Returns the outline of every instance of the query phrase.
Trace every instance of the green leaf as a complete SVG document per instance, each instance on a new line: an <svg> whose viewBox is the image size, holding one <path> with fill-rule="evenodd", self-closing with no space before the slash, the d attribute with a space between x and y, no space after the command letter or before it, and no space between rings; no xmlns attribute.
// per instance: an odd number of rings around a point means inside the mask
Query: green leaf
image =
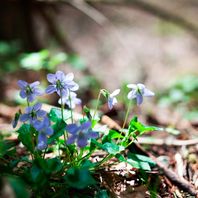
<svg viewBox="0 0 198 198"><path fill-rule="evenodd" d="M74 68L82 71L86 69L86 64L84 60L79 56L75 54L71 54L73 55L69 55L67 59L67 62L73 66Z"/></svg>
<svg viewBox="0 0 198 198"><path fill-rule="evenodd" d="M150 171L152 167L156 165L154 161L152 161L149 157L142 155L130 153L128 153L128 155L127 159L122 155L121 154L117 154L116 157L119 161L124 162L126 162L135 168L140 169L146 171Z"/></svg>
<svg viewBox="0 0 198 198"><path fill-rule="evenodd" d="M73 167L69 169L68 169L64 178L68 185L74 188L79 189L83 189L91 185L94 185L96 182L92 176L91 175L88 169L83 168L79 168Z"/></svg>
<svg viewBox="0 0 198 198"><path fill-rule="evenodd" d="M28 192L25 184L20 178L10 176L8 177L7 178L7 179L11 187L12 188L16 198L29 198L30 196Z"/></svg>
<svg viewBox="0 0 198 198"><path fill-rule="evenodd" d="M59 108L52 108L49 113L49 117L51 121L56 122L62 120L62 116L61 109ZM71 115L70 111L64 110L63 112L64 120L66 120L70 118L71 116Z"/></svg>
<svg viewBox="0 0 198 198"><path fill-rule="evenodd" d="M105 142L107 143L103 144L102 148L110 154L117 155L115 154L119 153L125 149L125 147L118 145L114 143Z"/></svg>
<svg viewBox="0 0 198 198"><path fill-rule="evenodd" d="M39 52L30 53L25 55L21 59L20 63L23 68L37 70L35 71L42 69L44 61L49 57L49 51L47 50L43 50Z"/></svg>
<svg viewBox="0 0 198 198"><path fill-rule="evenodd" d="M92 120L91 112L89 108L85 106L83 107L83 111L89 120Z"/></svg>
<svg viewBox="0 0 198 198"><path fill-rule="evenodd" d="M109 142L113 141L112 140L112 139L116 139L117 138L122 139L123 137L120 133L114 130L109 130L109 133L107 135L103 136L102 143Z"/></svg>
<svg viewBox="0 0 198 198"><path fill-rule="evenodd" d="M101 190L99 190L95 196L94 198L109 198L110 197L107 192L107 190L103 189Z"/></svg>
<svg viewBox="0 0 198 198"><path fill-rule="evenodd" d="M31 126L32 125L27 124L23 124L17 131L19 134L18 138L28 150L32 153L34 152L33 134L34 130Z"/></svg>
<svg viewBox="0 0 198 198"><path fill-rule="evenodd" d="M136 138L138 135L142 135L143 133L152 131L161 130L157 127L153 126L147 126L143 125L140 121L139 123L137 116L136 116L130 121L128 131L129 129L129 134L133 134L132 135L136 140Z"/></svg>
<svg viewBox="0 0 198 198"><path fill-rule="evenodd" d="M55 174L62 170L63 166L63 165L60 160L61 159L55 158L51 158L53 159L47 159L46 162L47 166L45 170L47 172L45 173L51 174Z"/></svg>
<svg viewBox="0 0 198 198"><path fill-rule="evenodd" d="M156 164L150 157L143 155L131 153L129 151L128 156L128 158L136 160L141 161L147 162L153 166L157 165Z"/></svg>
<svg viewBox="0 0 198 198"><path fill-rule="evenodd" d="M50 136L48 140L48 144L49 144L53 143L56 139L63 135L66 127L66 123L62 120L57 120L57 122L52 126L54 133L53 131L53 135Z"/></svg>

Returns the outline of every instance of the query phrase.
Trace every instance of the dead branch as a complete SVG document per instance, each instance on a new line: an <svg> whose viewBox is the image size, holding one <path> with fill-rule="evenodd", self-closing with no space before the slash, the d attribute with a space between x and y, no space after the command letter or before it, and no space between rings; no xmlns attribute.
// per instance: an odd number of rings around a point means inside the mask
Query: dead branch
<svg viewBox="0 0 198 198"><path fill-rule="evenodd" d="M102 26L104 24L109 20L103 15L103 14L83 0L70 0L72 1L68 1L68 3L89 17L98 24Z"/></svg>
<svg viewBox="0 0 198 198"><path fill-rule="evenodd" d="M198 27L192 23L190 22L185 18L181 16L179 16L175 14L160 7L150 3L147 2L149 1L135 0L84 0L87 2L96 4L97 3L102 3L115 5L124 6L132 6L136 7L136 8L146 12L159 18L170 22L187 30L197 39L198 39Z"/></svg>
<svg viewBox="0 0 198 198"><path fill-rule="evenodd" d="M142 148L139 144L136 143L136 144L141 151L143 152L153 160L159 168L164 174L173 184L177 186L181 189L189 193L194 196L198 195L198 192L196 191L194 186L190 184L187 180L181 177L180 177L174 172L170 169L169 169L162 164L159 160L150 153Z"/></svg>
<svg viewBox="0 0 198 198"><path fill-rule="evenodd" d="M62 32L58 24L55 20L55 16L51 7L44 4L44 5L37 6L39 14L42 16L46 23L49 30L59 44L67 53L75 53L75 51L71 45L69 43L65 36Z"/></svg>
<svg viewBox="0 0 198 198"><path fill-rule="evenodd" d="M198 144L198 138L194 139L186 140L180 140L173 138L168 138L162 139L158 138L142 137L138 137L138 143L141 144L158 145L175 146L188 146Z"/></svg>

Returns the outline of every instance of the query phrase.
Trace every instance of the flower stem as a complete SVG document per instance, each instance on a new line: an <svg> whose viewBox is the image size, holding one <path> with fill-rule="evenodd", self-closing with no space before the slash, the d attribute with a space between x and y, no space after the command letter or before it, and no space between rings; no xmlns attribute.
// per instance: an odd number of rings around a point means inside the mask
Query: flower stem
<svg viewBox="0 0 198 198"><path fill-rule="evenodd" d="M98 95L96 104L94 112L92 119L93 121L94 119L99 105L99 102L101 94L101 89Z"/></svg>
<svg viewBox="0 0 198 198"><path fill-rule="evenodd" d="M69 101L70 105L71 117L71 121L73 125L74 120L73 119L73 111L71 107L72 107L72 104L70 90L69 93Z"/></svg>
<svg viewBox="0 0 198 198"><path fill-rule="evenodd" d="M130 100L127 110L124 121L122 128L123 130L125 126L129 115L129 113L131 106L131 100Z"/></svg>
<svg viewBox="0 0 198 198"><path fill-rule="evenodd" d="M62 96L62 92L60 98L61 96L61 115L63 122L64 120L64 106ZM68 133L67 135L66 131L64 131L64 142L65 140L65 143L68 138Z"/></svg>

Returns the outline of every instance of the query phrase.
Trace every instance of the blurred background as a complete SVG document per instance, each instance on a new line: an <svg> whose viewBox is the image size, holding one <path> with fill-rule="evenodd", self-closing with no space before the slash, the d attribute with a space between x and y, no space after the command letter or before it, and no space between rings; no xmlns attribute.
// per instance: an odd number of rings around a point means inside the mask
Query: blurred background
<svg viewBox="0 0 198 198"><path fill-rule="evenodd" d="M159 124L170 124L170 119L170 115L167 111L167 107L177 109L181 116L193 120L197 120L198 114L198 91L198 4L197 0L160 1L156 0L61 0L0 0L0 64L1 112L6 112L4 104L13 106L23 103L18 96L17 80L22 79L29 82L40 80L43 86L47 86L46 73L52 73L59 69L68 72L73 72L77 81L80 85L79 95L85 103L97 97L98 89L107 88L110 92L117 88L122 87L127 91L124 87L127 83L144 83L157 94L153 105L149 107L148 111L152 116L150 121L157 119ZM53 96L42 100L57 106L57 98ZM179 118L174 115L175 121L171 122L176 122ZM125 99L121 98L122 102L126 103ZM162 108L166 113L162 113L162 109L157 109ZM160 111L160 116L156 113Z"/></svg>

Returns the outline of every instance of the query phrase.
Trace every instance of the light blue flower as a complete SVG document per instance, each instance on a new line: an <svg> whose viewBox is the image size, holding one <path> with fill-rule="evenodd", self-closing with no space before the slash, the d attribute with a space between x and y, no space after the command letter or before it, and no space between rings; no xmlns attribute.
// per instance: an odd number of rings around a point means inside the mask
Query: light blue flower
<svg viewBox="0 0 198 198"><path fill-rule="evenodd" d="M72 143L77 142L78 147L80 147L81 148L86 146L88 141L88 139L93 138L97 138L98 136L98 132L93 131L91 128L91 123L92 122L88 121L80 125L75 124L71 124L67 125L66 130L72 135L68 138L67 143L68 144L74 144Z"/></svg>
<svg viewBox="0 0 198 198"><path fill-rule="evenodd" d="M42 104L40 103L38 103L33 106L27 107L25 111L25 113L20 116L20 121L23 122L29 121L31 125L32 123L33 127L35 123L37 120L42 120L46 115L47 114L46 111L42 110L41 109Z"/></svg>
<svg viewBox="0 0 198 198"><path fill-rule="evenodd" d="M62 98L62 103L65 104L66 104L70 107L68 108L74 109L76 105L80 105L81 103L81 99L77 98L77 94L73 92L70 92L68 96ZM61 104L61 99L59 99L58 103Z"/></svg>
<svg viewBox="0 0 198 198"><path fill-rule="evenodd" d="M110 94L108 94L108 106L110 110L114 107L113 106L117 103L117 100L115 96L116 96L120 93L120 89L117 89Z"/></svg>
<svg viewBox="0 0 198 198"><path fill-rule="evenodd" d="M154 93L145 87L145 85L138 83L140 84L128 84L127 87L132 89L128 94L128 99L134 99L136 98L137 105L138 105L142 104L144 95L146 97L150 97L155 95Z"/></svg>
<svg viewBox="0 0 198 198"><path fill-rule="evenodd" d="M37 149L39 150L43 150L43 149L47 148L47 137L52 135L53 134L53 130L50 125L50 121L48 117L44 117L44 119L43 120L39 120L35 121L34 125L35 129L39 132L38 139Z"/></svg>
<svg viewBox="0 0 198 198"><path fill-rule="evenodd" d="M20 94L21 98L27 98L28 103L29 102L33 102L35 100L36 96L38 96L42 95L42 91L38 88L38 85L41 83L38 81L31 83L30 84L25 81L21 80L19 80L18 83L18 85L21 89Z"/></svg>
<svg viewBox="0 0 198 198"><path fill-rule="evenodd" d="M61 97L63 97L69 95L69 91L74 91L78 90L79 87L78 84L73 81L74 76L73 73L70 73L66 75L61 71L58 71L54 74L48 74L47 76L47 80L52 84L48 86L46 90L46 93L49 94L56 92Z"/></svg>

